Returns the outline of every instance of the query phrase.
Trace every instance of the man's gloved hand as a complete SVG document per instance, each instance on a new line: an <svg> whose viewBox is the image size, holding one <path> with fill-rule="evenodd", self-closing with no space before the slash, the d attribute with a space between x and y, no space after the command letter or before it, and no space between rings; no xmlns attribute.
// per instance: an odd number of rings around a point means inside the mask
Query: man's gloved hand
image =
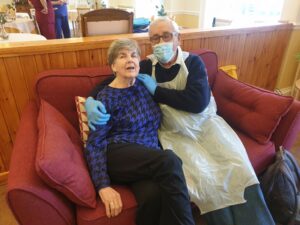
<svg viewBox="0 0 300 225"><path fill-rule="evenodd" d="M154 95L155 91L157 87L157 84L155 80L150 76L146 74L140 74L136 77L141 81L142 81L145 86L152 95Z"/></svg>
<svg viewBox="0 0 300 225"><path fill-rule="evenodd" d="M103 105L101 101L95 100L91 97L88 97L85 103L86 113L87 111L88 123L89 127L93 130L96 130L95 125L105 125L110 118L110 114L107 113L106 110L105 106Z"/></svg>

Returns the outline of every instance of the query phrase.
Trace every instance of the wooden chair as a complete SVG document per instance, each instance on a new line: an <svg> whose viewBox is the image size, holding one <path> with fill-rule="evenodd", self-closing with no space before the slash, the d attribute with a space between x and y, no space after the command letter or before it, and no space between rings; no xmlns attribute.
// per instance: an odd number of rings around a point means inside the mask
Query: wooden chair
<svg viewBox="0 0 300 225"><path fill-rule="evenodd" d="M36 17L35 9L34 8L30 8L30 15L29 13L30 16L33 20L35 27L36 32L34 33L41 34L39 26L37 22Z"/></svg>
<svg viewBox="0 0 300 225"><path fill-rule="evenodd" d="M116 34L133 33L133 13L124 10L111 8L102 8L104 9L99 9L91 11L82 15L81 18L82 37L101 35L110 34Z"/></svg>

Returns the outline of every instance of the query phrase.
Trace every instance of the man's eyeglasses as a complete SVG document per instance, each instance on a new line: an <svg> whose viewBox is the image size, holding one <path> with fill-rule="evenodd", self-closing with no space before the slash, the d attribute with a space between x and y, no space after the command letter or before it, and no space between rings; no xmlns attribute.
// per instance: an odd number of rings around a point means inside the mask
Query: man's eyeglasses
<svg viewBox="0 0 300 225"><path fill-rule="evenodd" d="M161 35L154 35L151 37L150 38L151 43L154 44L158 44L158 42L159 44L161 37L163 41L166 42L170 42L173 38L173 36L177 33L173 32L172 33L168 32L165 32Z"/></svg>

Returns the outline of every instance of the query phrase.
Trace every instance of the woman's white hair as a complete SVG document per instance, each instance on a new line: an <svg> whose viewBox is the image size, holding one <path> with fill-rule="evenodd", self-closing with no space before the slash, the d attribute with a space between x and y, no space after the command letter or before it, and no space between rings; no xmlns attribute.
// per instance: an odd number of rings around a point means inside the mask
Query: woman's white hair
<svg viewBox="0 0 300 225"><path fill-rule="evenodd" d="M170 23L173 28L174 32L177 32L175 33L179 34L179 27L176 23L176 22L172 20L168 17L159 17L157 18L153 21L151 23L149 27L149 33L151 32L151 28L157 24L161 22L163 22Z"/></svg>

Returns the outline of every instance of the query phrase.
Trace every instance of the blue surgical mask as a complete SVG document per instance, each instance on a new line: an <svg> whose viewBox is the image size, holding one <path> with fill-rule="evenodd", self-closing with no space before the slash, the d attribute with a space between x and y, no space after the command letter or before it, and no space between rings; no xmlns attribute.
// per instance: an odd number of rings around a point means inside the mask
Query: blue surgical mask
<svg viewBox="0 0 300 225"><path fill-rule="evenodd" d="M164 64L169 62L174 56L175 55L175 51L173 51L173 42L163 42L165 43L160 43L153 46L153 51L154 55L157 59L160 62Z"/></svg>

